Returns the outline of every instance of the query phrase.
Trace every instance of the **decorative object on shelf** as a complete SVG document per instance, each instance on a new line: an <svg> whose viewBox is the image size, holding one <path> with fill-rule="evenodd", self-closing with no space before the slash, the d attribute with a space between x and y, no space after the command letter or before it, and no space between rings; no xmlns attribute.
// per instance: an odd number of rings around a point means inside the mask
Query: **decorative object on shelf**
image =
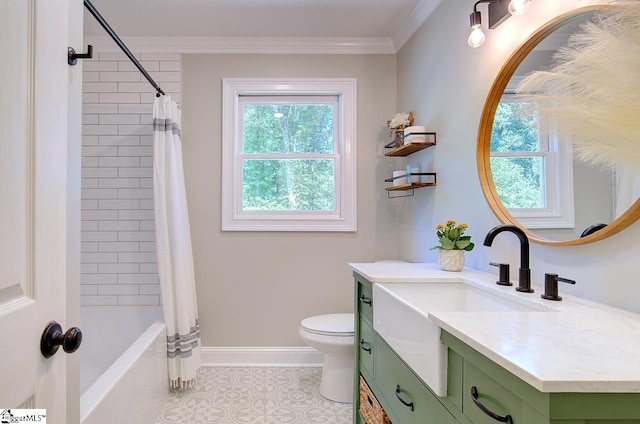
<svg viewBox="0 0 640 424"><path fill-rule="evenodd" d="M440 244L431 248L431 250L439 249L439 264L442 269L446 271L460 271L464 266L465 260L464 251L470 251L474 248L474 244L471 240L471 236L463 236L468 227L467 223L461 223L456 225L456 221L449 219L444 225L439 223L436 227L436 233Z"/></svg>
<svg viewBox="0 0 640 424"><path fill-rule="evenodd" d="M387 121L387 125L390 131L390 135L394 140L392 143L394 147L398 147L404 145L404 132L405 128L409 127L413 124L414 120L413 112L406 113L400 112L395 115L392 119Z"/></svg>

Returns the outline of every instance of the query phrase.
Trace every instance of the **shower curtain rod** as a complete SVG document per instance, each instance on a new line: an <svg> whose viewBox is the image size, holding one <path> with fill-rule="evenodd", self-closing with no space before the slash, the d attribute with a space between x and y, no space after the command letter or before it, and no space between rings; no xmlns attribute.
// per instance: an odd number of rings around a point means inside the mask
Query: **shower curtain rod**
<svg viewBox="0 0 640 424"><path fill-rule="evenodd" d="M84 0L84 5L116 43L128 57L148 81L157 91L156 95L160 97L160 94L165 95L165 92L162 90L145 69L134 56L97 10L90 2L89 0Z"/></svg>

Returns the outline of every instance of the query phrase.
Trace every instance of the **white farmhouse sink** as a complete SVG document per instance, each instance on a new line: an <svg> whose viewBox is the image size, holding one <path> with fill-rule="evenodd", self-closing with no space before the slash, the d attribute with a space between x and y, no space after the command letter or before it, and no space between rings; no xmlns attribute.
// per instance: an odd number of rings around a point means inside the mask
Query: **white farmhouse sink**
<svg viewBox="0 0 640 424"><path fill-rule="evenodd" d="M502 292L495 293L486 288L476 287L464 282L457 281L421 283L378 283L373 285L374 311L374 328L395 351L438 396L447 396L447 349L440 341L440 328L429 320L429 312L444 311L481 312L533 312L545 310L543 306L517 297L509 298Z"/></svg>

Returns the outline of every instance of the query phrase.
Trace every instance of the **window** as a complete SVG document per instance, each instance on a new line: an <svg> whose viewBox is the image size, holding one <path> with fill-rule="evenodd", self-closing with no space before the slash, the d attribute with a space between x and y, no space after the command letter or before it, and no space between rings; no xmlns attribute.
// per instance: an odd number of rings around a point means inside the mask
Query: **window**
<svg viewBox="0 0 640 424"><path fill-rule="evenodd" d="M572 147L570 141L559 139L545 120L540 118L535 105L521 100L513 94L504 94L495 114L491 140L491 167L494 183L503 203L513 216L528 228L574 228L573 193L573 168Z"/></svg>
<svg viewBox="0 0 640 424"><path fill-rule="evenodd" d="M294 80L274 79L261 80L247 79L224 79L223 88L222 229L226 231L356 231L356 224L355 79Z"/></svg>

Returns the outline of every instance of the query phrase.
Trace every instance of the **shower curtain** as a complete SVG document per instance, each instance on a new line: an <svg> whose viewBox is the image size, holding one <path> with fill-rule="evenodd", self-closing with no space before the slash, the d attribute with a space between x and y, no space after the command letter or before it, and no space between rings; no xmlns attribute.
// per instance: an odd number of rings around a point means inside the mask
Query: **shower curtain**
<svg viewBox="0 0 640 424"><path fill-rule="evenodd" d="M183 167L180 133L181 112L168 94L155 98L153 111L154 157L154 200L158 269L164 314L167 330L167 343L168 365L170 383L173 388L187 388L195 382L197 370L201 366L200 349L201 344L197 310L193 261Z"/></svg>

